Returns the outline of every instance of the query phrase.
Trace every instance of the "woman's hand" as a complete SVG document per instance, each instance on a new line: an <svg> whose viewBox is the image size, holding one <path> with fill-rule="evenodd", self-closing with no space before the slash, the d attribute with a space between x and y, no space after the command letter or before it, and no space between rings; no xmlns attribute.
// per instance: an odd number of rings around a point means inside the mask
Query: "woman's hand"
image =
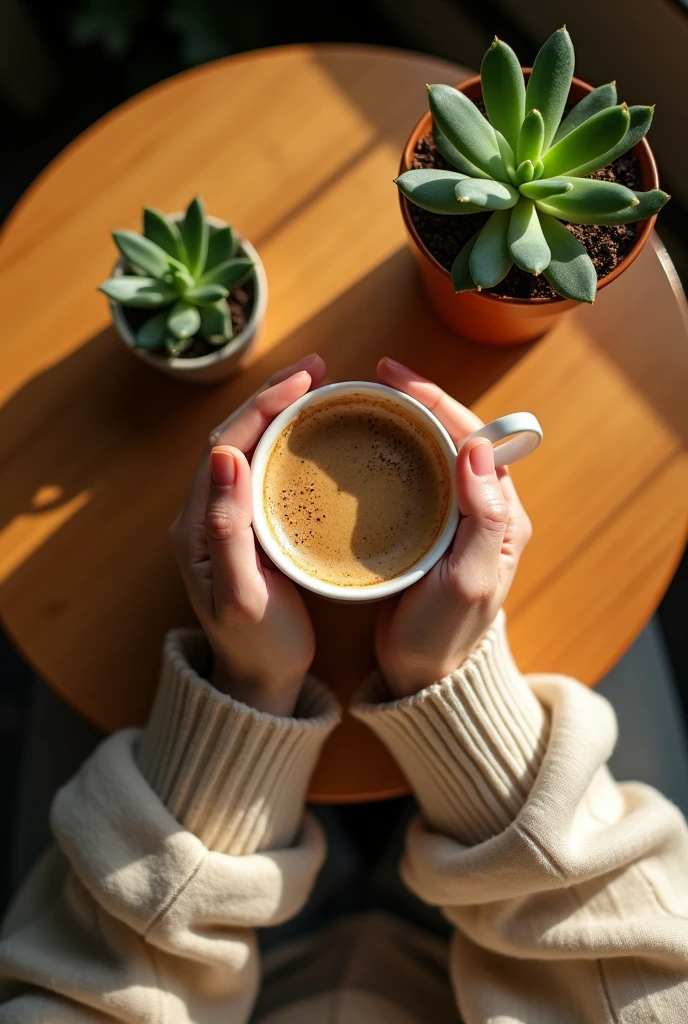
<svg viewBox="0 0 688 1024"><path fill-rule="evenodd" d="M315 354L275 375L261 390L210 434L208 451L197 470L185 505L170 529L171 540L193 608L209 640L214 656L213 685L250 706L278 715L292 715L303 679L314 657L315 639L312 624L296 587L268 561L256 543L252 528L252 505L249 461L256 445L271 420L311 388L320 384L326 372L323 360Z"/></svg>
<svg viewBox="0 0 688 1024"><path fill-rule="evenodd" d="M387 357L378 364L379 380L410 395L430 409L448 431L459 452L457 462L457 493L461 517L452 547L421 581L381 608L376 634L377 663L393 695L398 698L413 694L458 668L477 646L505 600L521 555L531 535L531 526L506 468L495 471L492 443L479 437L460 446L462 439L483 425L477 417L431 382Z"/></svg>

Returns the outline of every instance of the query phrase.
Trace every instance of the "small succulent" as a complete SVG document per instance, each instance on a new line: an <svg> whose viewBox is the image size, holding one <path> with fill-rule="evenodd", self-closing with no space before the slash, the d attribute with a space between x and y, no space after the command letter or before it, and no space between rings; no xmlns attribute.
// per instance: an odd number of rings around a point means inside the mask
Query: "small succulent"
<svg viewBox="0 0 688 1024"><path fill-rule="evenodd" d="M131 272L108 279L98 287L110 299L124 306L157 310L136 332L136 346L148 350L161 350L177 357L189 347L194 336L198 333L212 345L221 346L232 338L232 323L227 297L231 289L243 282L254 269L253 261L240 254L240 241L230 226L216 228L208 223L202 201L197 196L192 201L179 224L155 209L145 208L143 219L143 234L127 230L113 232L113 239Z"/></svg>
<svg viewBox="0 0 688 1024"><path fill-rule="evenodd" d="M554 32L538 52L527 87L518 58L509 46L495 37L481 64L482 95L487 117L461 91L446 85L428 85L434 139L439 152L457 171L430 169L405 171L396 181L400 191L413 203L433 213L455 215L492 212L482 229L460 249L450 272L456 292L495 287L514 265L536 275L541 273L562 297L593 303L597 281L595 268L583 244L561 223L611 225L639 222L655 214L670 197L662 191L635 192L618 183L586 177L619 157L644 137L651 123L654 107L618 105L614 82L591 91L563 118L574 71L574 49L566 27Z"/></svg>

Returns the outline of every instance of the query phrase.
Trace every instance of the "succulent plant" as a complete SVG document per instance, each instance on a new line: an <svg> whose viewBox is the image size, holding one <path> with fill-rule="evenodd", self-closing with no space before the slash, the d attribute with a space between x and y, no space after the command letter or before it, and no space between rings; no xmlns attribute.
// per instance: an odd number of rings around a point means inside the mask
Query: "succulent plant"
<svg viewBox="0 0 688 1024"><path fill-rule="evenodd" d="M114 301L128 307L156 310L136 332L136 346L148 350L162 350L176 357L188 348L197 333L213 345L224 345L232 336L232 322L227 298L231 289L243 282L254 268L253 261L240 254L239 238L230 226L216 228L208 223L202 201L197 196L191 202L182 220L177 222L152 208L144 209L143 234L126 230L113 232L114 241L131 272L110 278L99 286L99 290Z"/></svg>
<svg viewBox="0 0 688 1024"><path fill-rule="evenodd" d="M504 278L514 264L535 275L542 273L554 290L566 298L593 303L597 284L596 270L583 244L561 223L615 225L641 221L656 213L670 197L661 189L637 193L616 182L592 179L587 176L622 156L646 135L652 121L653 107L618 105L614 82L593 90L564 116L574 69L574 49L565 26L551 35L537 55L527 87L518 57L509 46L496 37L480 65L482 93L487 116L461 91L446 85L428 85L429 104L433 119L433 135L438 151L457 171L429 169L407 171L395 180L402 193L413 203L433 213L455 215L492 212L482 229L461 248L450 271L456 292L494 287Z"/></svg>

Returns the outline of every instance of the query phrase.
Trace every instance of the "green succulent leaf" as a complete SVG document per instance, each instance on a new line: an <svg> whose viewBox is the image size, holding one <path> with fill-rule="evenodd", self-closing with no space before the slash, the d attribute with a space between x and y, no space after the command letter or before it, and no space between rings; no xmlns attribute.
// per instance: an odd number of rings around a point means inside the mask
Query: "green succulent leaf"
<svg viewBox="0 0 688 1024"><path fill-rule="evenodd" d="M533 162L530 160L525 160L518 166L516 174L518 186L524 183L532 180L534 176L535 170Z"/></svg>
<svg viewBox="0 0 688 1024"><path fill-rule="evenodd" d="M600 86L593 90L577 103L560 124L552 140L553 145L558 142L590 117L602 110L617 104L617 93L616 86L614 82Z"/></svg>
<svg viewBox="0 0 688 1024"><path fill-rule="evenodd" d="M516 160L514 152L506 139L501 132L495 130L495 135L502 160L507 173L507 180L514 184L518 183L516 177Z"/></svg>
<svg viewBox="0 0 688 1024"><path fill-rule="evenodd" d="M465 291L476 291L476 284L471 275L469 266L471 254L479 235L479 232L466 243L462 247L453 262L451 270L451 277L454 290L457 293Z"/></svg>
<svg viewBox="0 0 688 1024"><path fill-rule="evenodd" d="M482 93L489 120L493 127L501 133L515 152L517 146L520 127L525 114L525 84L519 60L512 48L496 37L484 56L481 66L481 77Z"/></svg>
<svg viewBox="0 0 688 1024"><path fill-rule="evenodd" d="M186 291L183 297L188 301L199 306L212 305L227 297L229 293L227 288L219 284L207 284L205 285L198 285Z"/></svg>
<svg viewBox="0 0 688 1024"><path fill-rule="evenodd" d="M585 248L564 225L555 219L540 212L539 217L544 237L550 249L551 255L550 263L544 271L545 278L558 294L577 301L590 303L594 302L597 284L597 277L595 268Z"/></svg>
<svg viewBox="0 0 688 1024"><path fill-rule="evenodd" d="M177 290L171 285L151 277L122 275L108 280L99 285L99 290L112 300L126 306L137 308L154 308L169 305L177 298Z"/></svg>
<svg viewBox="0 0 688 1024"><path fill-rule="evenodd" d="M148 350L154 350L163 347L167 331L167 323L168 311L165 309L150 317L136 332L136 347Z"/></svg>
<svg viewBox="0 0 688 1024"><path fill-rule="evenodd" d="M176 338L178 337L168 335L165 341L165 347L168 353L172 357L179 357L183 352L189 348L192 342L192 337L184 338Z"/></svg>
<svg viewBox="0 0 688 1024"><path fill-rule="evenodd" d="M565 27L554 32L543 45L536 57L526 91L526 114L536 108L541 112L544 123L543 149L548 149L561 120L570 90L575 62L573 46L568 32Z"/></svg>
<svg viewBox="0 0 688 1024"><path fill-rule="evenodd" d="M113 231L112 236L120 252L127 262L147 275L164 281L170 273L169 258L167 253L156 244L137 232L125 230L126 231Z"/></svg>
<svg viewBox="0 0 688 1024"><path fill-rule="evenodd" d="M578 168L612 149L625 135L631 122L627 108L622 105L605 109L594 115L573 130L543 155L542 160L545 176L550 177L569 173L572 168Z"/></svg>
<svg viewBox="0 0 688 1024"><path fill-rule="evenodd" d="M201 320L200 327L200 334L212 344L223 344L232 337L232 327L230 310L227 302L223 299L204 307L200 311Z"/></svg>
<svg viewBox="0 0 688 1024"><path fill-rule="evenodd" d="M143 222L144 235L171 256L183 262L185 255L181 233L177 225L171 221L159 210L148 207L144 209Z"/></svg>
<svg viewBox="0 0 688 1024"><path fill-rule="evenodd" d="M230 225L210 231L207 256L204 271L208 271L219 264L232 258L237 254L239 246L239 239Z"/></svg>
<svg viewBox="0 0 688 1024"><path fill-rule="evenodd" d="M525 181L521 184L520 189L521 194L533 200L546 200L553 196L561 195L572 190L573 186L570 181L564 178L558 177L553 178Z"/></svg>
<svg viewBox="0 0 688 1024"><path fill-rule="evenodd" d="M535 204L525 197L521 197L511 212L507 238L509 252L514 263L522 269L536 275L542 273L549 264L551 255L549 247L543 234Z"/></svg>
<svg viewBox="0 0 688 1024"><path fill-rule="evenodd" d="M481 170L464 157L449 141L439 128L433 121L433 131L432 131L434 142L442 156L460 172L470 177L476 177L489 178L490 175Z"/></svg>
<svg viewBox="0 0 688 1024"><path fill-rule="evenodd" d="M504 180L506 172L499 150L494 130L478 109L476 105L457 89L444 85L430 85L428 89L430 110L440 129L450 142L465 158L495 179Z"/></svg>
<svg viewBox="0 0 688 1024"><path fill-rule="evenodd" d="M197 332L200 326L200 314L198 308L181 298L172 306L167 319L167 328L169 333L179 340L193 337Z"/></svg>
<svg viewBox="0 0 688 1024"><path fill-rule="evenodd" d="M594 218L599 215L619 212L631 206L640 205L633 191L618 183L584 178L564 177L560 180L572 186L570 190L543 200L538 200L538 206L546 213L574 223L580 223L579 216Z"/></svg>
<svg viewBox="0 0 688 1024"><path fill-rule="evenodd" d="M587 162L573 168L566 172L570 175L583 177L609 164L635 146L647 133L652 122L654 108L647 106L630 106L628 110L630 121L628 129L619 142L610 149L594 158L590 158Z"/></svg>
<svg viewBox="0 0 688 1024"><path fill-rule="evenodd" d="M535 163L534 172L534 178L537 179L541 178L544 174L544 167L542 159L540 159Z"/></svg>
<svg viewBox="0 0 688 1024"><path fill-rule="evenodd" d="M253 261L245 257L238 257L224 261L202 275L198 281L199 286L218 284L229 290L238 285L245 280L254 268Z"/></svg>
<svg viewBox="0 0 688 1024"><path fill-rule="evenodd" d="M580 212L574 215L567 212L566 215L546 209L546 212L552 212L554 216L562 217L572 223L602 225L616 225L630 223L635 223L645 220L659 212L670 198L668 194L659 189L646 192L633 192L634 197L637 201L637 205L630 205L616 212L587 214ZM537 203L541 209L546 206L542 203Z"/></svg>
<svg viewBox="0 0 688 1024"><path fill-rule="evenodd" d="M457 202L455 190L456 186L466 176L460 173L433 169L409 170L394 180L404 196L414 204L433 213L453 215L480 212L480 208Z"/></svg>
<svg viewBox="0 0 688 1024"><path fill-rule="evenodd" d="M199 197L195 197L189 205L185 215L181 230L184 245L188 259L188 267L194 277L198 277L206 264L209 238L209 227L205 215L203 204Z"/></svg>
<svg viewBox="0 0 688 1024"><path fill-rule="evenodd" d="M544 139L545 126L543 116L536 107L526 115L520 130L516 154L518 165L529 159L534 165L541 156Z"/></svg>
<svg viewBox="0 0 688 1024"><path fill-rule="evenodd" d="M509 184L491 180L466 178L458 182L455 188L456 199L460 204L468 203L485 210L498 210L512 208L519 200L519 192Z"/></svg>
<svg viewBox="0 0 688 1024"><path fill-rule="evenodd" d="M470 275L478 288L489 288L497 284L505 277L512 265L512 260L508 250L507 236L511 214L508 209L493 213L478 235L469 258Z"/></svg>
<svg viewBox="0 0 688 1024"><path fill-rule="evenodd" d="M184 264L172 257L168 257L173 282L180 294L194 285L194 279L190 272Z"/></svg>

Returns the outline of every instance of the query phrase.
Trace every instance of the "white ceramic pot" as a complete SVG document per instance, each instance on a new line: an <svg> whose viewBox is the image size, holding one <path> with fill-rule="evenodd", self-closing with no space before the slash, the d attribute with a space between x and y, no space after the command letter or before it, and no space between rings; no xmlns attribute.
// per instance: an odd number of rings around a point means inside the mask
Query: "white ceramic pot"
<svg viewBox="0 0 688 1024"><path fill-rule="evenodd" d="M241 362L247 354L263 323L267 304L267 279L264 267L257 251L248 240L241 238L241 251L256 264L253 271L255 294L252 312L244 328L225 345L204 356L189 358L176 358L136 347L134 334L126 318L123 307L118 303L109 301L113 323L120 337L132 353L147 364L168 375L192 384L213 384L228 378L238 371ZM126 266L124 259L119 259L113 268L112 277L119 276L125 272ZM217 228L226 226L226 222L209 216L207 221ZM171 219L178 220L181 215L174 214Z"/></svg>
<svg viewBox="0 0 688 1024"><path fill-rule="evenodd" d="M323 597L345 602L367 602L381 600L401 591L418 581L433 567L452 542L459 520L459 512L454 486L457 450L451 438L439 420L421 403L399 391L374 382L353 381L324 386L306 394L275 418L265 431L255 450L251 465L254 531L263 549L275 565L295 582ZM451 499L443 528L434 544L413 567L393 579L365 586L339 586L313 577L294 564L275 538L265 512L263 497L265 472L273 446L282 432L305 408L346 395L360 395L382 398L395 404L421 422L436 440L446 458L452 483ZM542 431L536 417L529 413L515 413L496 420L463 439L462 443L474 436L486 437L500 446L495 449L495 463L500 466L515 461L536 448L542 439Z"/></svg>

